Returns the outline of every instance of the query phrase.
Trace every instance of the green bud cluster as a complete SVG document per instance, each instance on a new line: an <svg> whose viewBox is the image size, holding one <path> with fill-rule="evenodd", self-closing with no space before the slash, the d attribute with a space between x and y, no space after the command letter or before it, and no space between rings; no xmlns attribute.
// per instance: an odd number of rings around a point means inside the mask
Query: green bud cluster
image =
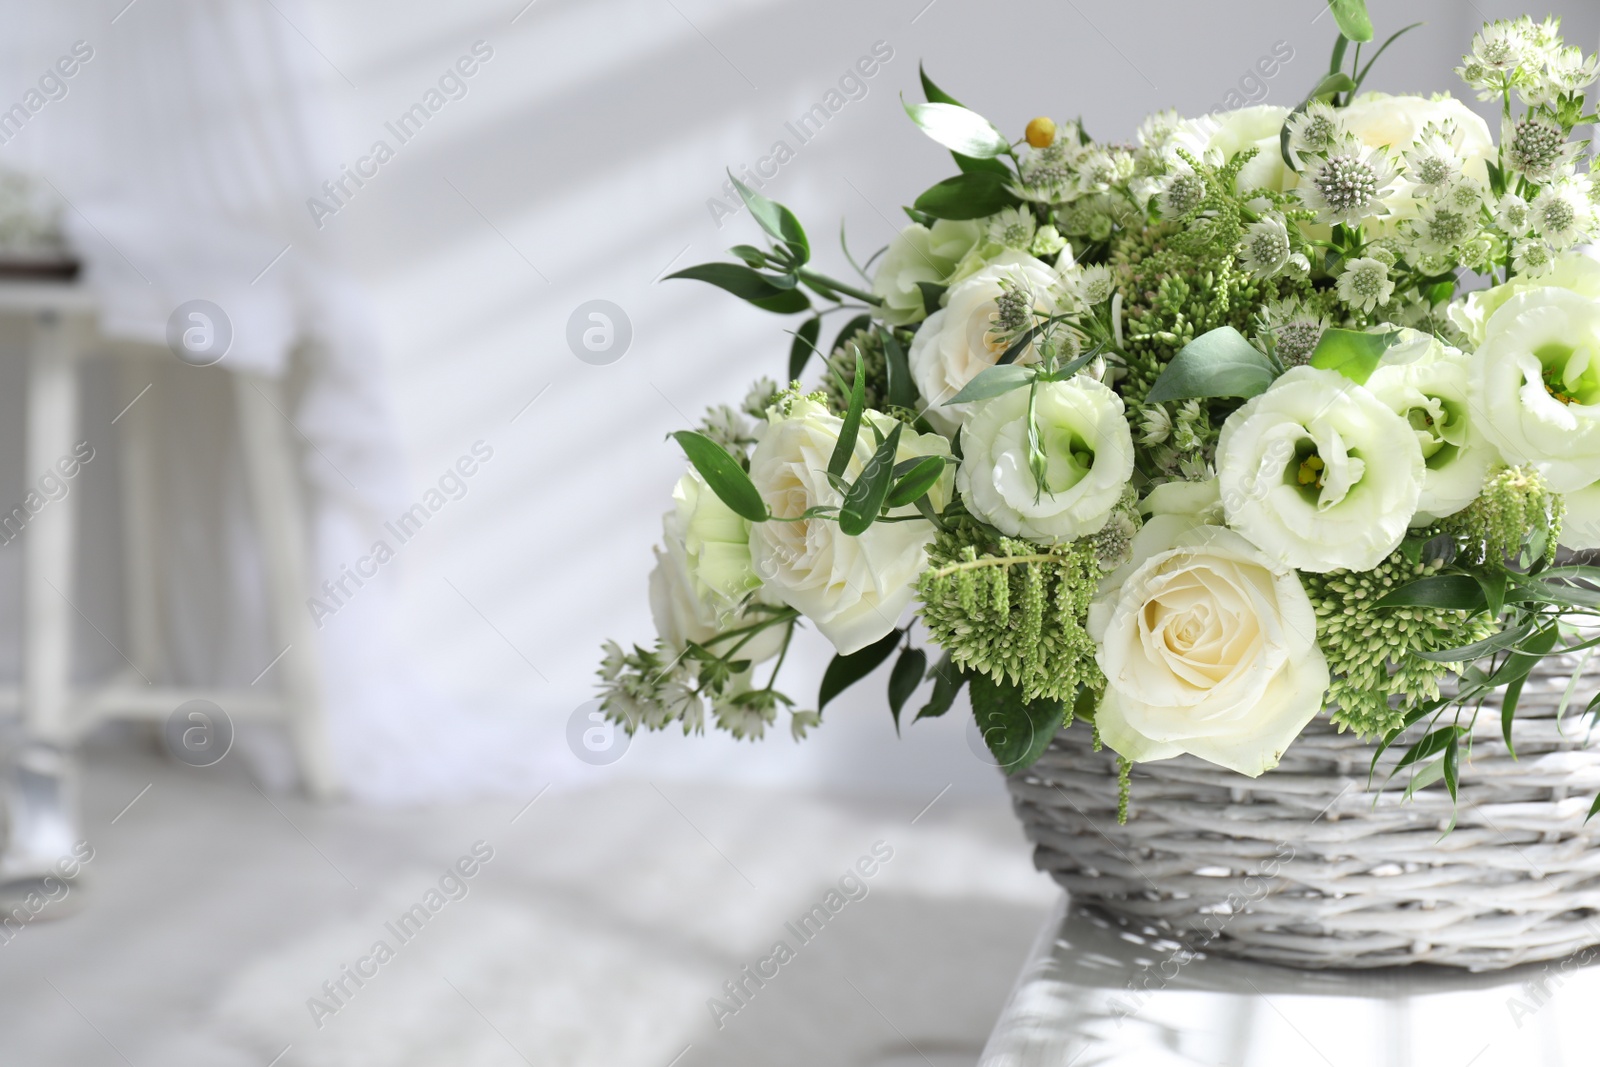
<svg viewBox="0 0 1600 1067"><path fill-rule="evenodd" d="M1541 476L1531 467L1504 466L1492 470L1478 499L1442 523L1440 528L1456 537L1462 562L1474 565L1499 565L1520 556L1525 543L1536 547L1538 556L1555 544L1560 533L1565 505L1560 496L1551 492Z"/></svg>

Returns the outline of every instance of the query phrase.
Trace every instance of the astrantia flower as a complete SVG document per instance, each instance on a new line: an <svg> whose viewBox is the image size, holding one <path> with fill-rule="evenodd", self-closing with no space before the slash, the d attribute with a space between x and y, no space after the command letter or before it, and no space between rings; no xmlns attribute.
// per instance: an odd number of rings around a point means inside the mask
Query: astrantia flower
<svg viewBox="0 0 1600 1067"><path fill-rule="evenodd" d="M1289 262L1292 248L1287 228L1283 220L1275 216L1270 216L1247 226L1239 256L1242 269L1257 277L1269 278L1281 272Z"/></svg>
<svg viewBox="0 0 1600 1067"><path fill-rule="evenodd" d="M1340 300L1351 307L1370 313L1375 307L1387 304L1395 288L1395 283L1389 277L1388 267L1379 259L1364 257L1348 261L1338 280L1337 291Z"/></svg>
<svg viewBox="0 0 1600 1067"><path fill-rule="evenodd" d="M1348 134L1337 112L1326 102L1319 100L1314 102L1304 111L1291 116L1288 122L1290 132L1289 147L1291 155L1299 160L1307 156L1327 153L1337 145L1347 140Z"/></svg>
<svg viewBox="0 0 1600 1067"><path fill-rule="evenodd" d="M1509 192L1499 200L1496 210L1495 222L1508 236L1517 237L1525 235L1533 225L1528 203L1519 195Z"/></svg>
<svg viewBox="0 0 1600 1067"><path fill-rule="evenodd" d="M1587 198L1579 188L1569 182L1546 187L1535 199L1530 207L1532 226L1549 244L1558 249L1569 247L1585 237L1592 223L1592 210Z"/></svg>
<svg viewBox="0 0 1600 1067"><path fill-rule="evenodd" d="M1504 72L1513 70L1522 64L1532 42L1529 38L1528 29L1511 20L1500 20L1486 24L1474 37L1471 46L1470 57L1487 70Z"/></svg>
<svg viewBox="0 0 1600 1067"><path fill-rule="evenodd" d="M1575 46L1561 49L1547 61L1547 77L1552 85L1558 92L1567 93L1581 92L1600 78L1600 55L1590 55L1586 57L1582 49Z"/></svg>
<svg viewBox="0 0 1600 1067"><path fill-rule="evenodd" d="M1158 209L1163 219L1176 219L1197 208L1208 192L1205 181L1187 162L1178 160L1164 180L1157 195Z"/></svg>
<svg viewBox="0 0 1600 1067"><path fill-rule="evenodd" d="M1165 149L1182 121L1177 111L1170 108L1149 115L1141 123L1136 131L1136 141L1141 147L1154 152L1159 152Z"/></svg>
<svg viewBox="0 0 1600 1067"><path fill-rule="evenodd" d="M1071 281L1074 294L1085 307L1094 307L1110 299L1115 291L1115 280L1109 267L1102 264L1082 268Z"/></svg>
<svg viewBox="0 0 1600 1067"><path fill-rule="evenodd" d="M967 508L1009 536L1062 544L1100 531L1119 502L1133 469L1134 450L1121 399L1109 388L1080 374L1068 380L1037 384L1033 412L1044 463L1042 479L1037 478L1029 457L1029 388L1020 388L977 403L961 434L963 457L957 473L957 484Z"/></svg>
<svg viewBox="0 0 1600 1067"><path fill-rule="evenodd" d="M1291 300L1285 300L1266 306L1261 314L1262 325L1258 334L1286 367L1307 364L1330 323L1325 315L1314 313Z"/></svg>
<svg viewBox="0 0 1600 1067"><path fill-rule="evenodd" d="M1425 206L1417 219L1410 226L1416 247L1426 254L1444 254L1462 245L1477 235L1479 228L1479 219L1477 213L1460 210L1451 206L1431 203Z"/></svg>
<svg viewBox="0 0 1600 1067"><path fill-rule="evenodd" d="M1019 180L1007 185L1008 190L1022 199L1037 203L1058 204L1064 203L1077 196L1077 181L1076 162L1083 149L1078 140L1073 124L1068 123L1059 130L1053 145L1027 153L1019 165Z"/></svg>
<svg viewBox="0 0 1600 1067"><path fill-rule="evenodd" d="M1026 252L1030 250L1036 231L1036 220L1031 210L1021 207L1005 208L990 218L986 230L986 239L989 243Z"/></svg>
<svg viewBox="0 0 1600 1067"><path fill-rule="evenodd" d="M1504 137L1504 146L1507 163L1510 168L1537 182L1547 181L1575 159L1583 147L1579 142L1569 142L1559 125L1536 114L1530 114L1513 125Z"/></svg>
<svg viewBox="0 0 1600 1067"><path fill-rule="evenodd" d="M1389 192L1396 178L1396 171L1386 150L1370 148L1347 142L1333 148L1329 154L1309 160L1301 184L1296 191L1307 207L1316 212L1318 221L1327 224L1359 225L1364 219L1389 213L1382 199Z"/></svg>
<svg viewBox="0 0 1600 1067"><path fill-rule="evenodd" d="M1404 154L1409 179L1427 193L1453 182L1462 175L1463 159L1455 147L1455 129L1448 124L1443 128L1430 123L1418 139Z"/></svg>
<svg viewBox="0 0 1600 1067"><path fill-rule="evenodd" d="M1217 446L1218 479L1228 523L1276 561L1306 571L1368 570L1388 556L1401 543L1420 498L1425 470L1421 449L1409 424L1372 394L1338 372L1305 366L1289 369L1262 394L1247 401L1223 424Z"/></svg>
<svg viewBox="0 0 1600 1067"><path fill-rule="evenodd" d="M1546 275L1553 269L1555 262L1555 254L1552 248L1542 240L1534 239L1524 239L1516 242L1513 248L1513 258L1512 267L1516 274L1530 278L1538 278Z"/></svg>

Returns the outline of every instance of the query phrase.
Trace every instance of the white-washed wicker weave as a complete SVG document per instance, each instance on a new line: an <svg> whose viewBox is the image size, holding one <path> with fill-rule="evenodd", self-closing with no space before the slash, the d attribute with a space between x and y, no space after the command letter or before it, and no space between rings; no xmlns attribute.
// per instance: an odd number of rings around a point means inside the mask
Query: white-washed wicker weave
<svg viewBox="0 0 1600 1067"><path fill-rule="evenodd" d="M1528 678L1514 722L1515 761L1501 739L1499 707L1484 705L1469 754L1463 753L1457 827L1445 835L1453 809L1441 782L1403 800L1406 770L1379 797L1377 789L1405 746L1386 753L1370 790L1367 773L1373 747L1319 719L1287 750L1278 769L1252 780L1190 757L1137 765L1133 775L1129 821L1118 826L1115 756L1093 750L1086 724L1061 731L1035 765L1008 779L1014 805L1035 848L1035 862L1078 900L1204 951L1314 968L1362 968L1425 962L1485 970L1563 956L1600 941L1600 822L1583 820L1600 784L1600 735L1591 748L1583 709L1600 679L1599 652L1583 666L1564 720L1555 717L1580 656L1550 656Z"/></svg>

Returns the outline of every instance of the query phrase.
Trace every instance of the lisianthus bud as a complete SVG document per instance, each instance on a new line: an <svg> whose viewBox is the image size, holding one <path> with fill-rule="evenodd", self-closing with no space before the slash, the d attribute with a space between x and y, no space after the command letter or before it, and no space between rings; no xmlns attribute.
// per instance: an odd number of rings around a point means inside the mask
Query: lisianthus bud
<svg viewBox="0 0 1600 1067"><path fill-rule="evenodd" d="M1027 125L1025 131L1025 138L1028 144L1037 149L1047 148L1054 143L1057 131L1056 124L1049 118L1042 115L1031 120Z"/></svg>

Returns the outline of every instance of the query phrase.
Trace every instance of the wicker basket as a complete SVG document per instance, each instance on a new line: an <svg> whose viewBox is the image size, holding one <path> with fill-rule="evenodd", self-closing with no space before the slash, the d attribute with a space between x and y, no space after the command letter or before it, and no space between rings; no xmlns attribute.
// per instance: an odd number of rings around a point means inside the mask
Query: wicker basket
<svg viewBox="0 0 1600 1067"><path fill-rule="evenodd" d="M1456 829L1445 835L1453 809L1441 784L1403 800L1405 771L1379 796L1377 791L1404 746L1386 754L1369 789L1371 746L1319 719L1288 749L1278 769L1252 780L1188 756L1137 766L1128 821L1118 826L1115 756L1093 751L1087 729L1062 730L1036 765L1008 780L1015 808L1036 848L1035 862L1075 897L1143 929L1175 937L1192 949L1311 968L1362 968L1426 962L1484 970L1561 957L1600 941L1600 820L1583 821L1600 784L1600 744L1590 747L1583 707L1600 681L1600 654L1584 663L1565 719L1555 716L1581 656L1552 656L1541 663L1527 681L1514 723L1515 760L1502 741L1498 709L1484 706L1468 759L1464 754Z"/></svg>

